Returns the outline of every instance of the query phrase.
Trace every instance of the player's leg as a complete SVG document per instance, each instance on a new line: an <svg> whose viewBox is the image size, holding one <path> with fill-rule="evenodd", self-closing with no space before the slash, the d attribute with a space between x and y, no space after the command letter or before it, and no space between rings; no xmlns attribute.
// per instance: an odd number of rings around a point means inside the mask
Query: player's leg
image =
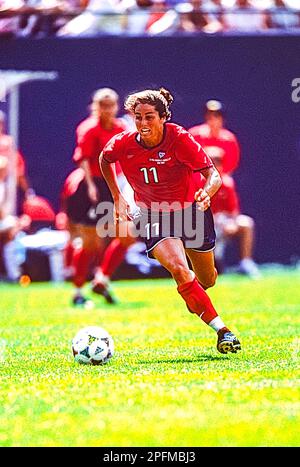
<svg viewBox="0 0 300 467"><path fill-rule="evenodd" d="M65 228L68 231L69 235L68 241L64 249L64 275L65 279L73 278L72 277L74 273L73 266L73 260L74 256L79 249L81 249L81 241L80 236L78 230L78 225L69 220L67 220Z"/></svg>
<svg viewBox="0 0 300 467"><path fill-rule="evenodd" d="M240 215L236 217L237 230L237 234L239 238L240 244L240 258L239 271L253 278L258 278L260 275L258 268L253 259L254 232L255 224L254 226L254 221L251 217L244 215Z"/></svg>
<svg viewBox="0 0 300 467"><path fill-rule="evenodd" d="M86 297L84 297L82 290L87 280L89 269L92 261L99 250L100 247L99 242L99 238L95 235L95 226L78 225L78 232L82 241L82 247L75 252L73 261L74 273L72 280L75 290L73 300L74 305L85 305L87 301Z"/></svg>
<svg viewBox="0 0 300 467"><path fill-rule="evenodd" d="M117 302L110 290L110 281L113 274L121 264L123 262L127 249L136 241L136 237L132 236L129 222L127 223L122 223L123 234L112 240L106 249L102 258L100 264L96 270L94 279L92 283L92 289L94 293L102 295L106 299L107 303L113 304Z"/></svg>
<svg viewBox="0 0 300 467"><path fill-rule="evenodd" d="M154 258L158 260L162 266L168 270L176 282L178 292L185 301L189 311L196 314L208 325L218 333L218 338L217 349L222 353L235 352L240 349L240 343L225 325L219 316L206 292L197 279L194 272L190 270L186 256L184 247L181 239L175 238L167 238L158 242L154 247L151 252Z"/></svg>
<svg viewBox="0 0 300 467"><path fill-rule="evenodd" d="M224 230L224 224L226 224L227 219L227 215L221 212L217 212L213 217L216 236L217 240L215 246L214 254L215 266L219 274L223 273L225 269L225 254L227 245L229 239L225 237Z"/></svg>
<svg viewBox="0 0 300 467"><path fill-rule="evenodd" d="M109 229L113 231L113 235L109 236L116 236L111 242L106 249L98 267L96 270L94 279L92 285L93 292L104 296L107 302L112 304L117 302L111 293L110 288L110 280L113 274L121 264L123 261L128 248L136 242L136 238L134 226L132 222L123 222L117 225L110 224ZM130 212L132 216L138 209L134 200L134 193L125 176L122 174L118 176L118 183L123 195L128 202L130 207ZM101 229L99 229L98 233L101 237Z"/></svg>
<svg viewBox="0 0 300 467"><path fill-rule="evenodd" d="M186 249L186 253L190 260L193 269L199 282L205 290L215 285L217 277L217 271L215 267L214 252L212 251L204 251L204 252L191 249Z"/></svg>
<svg viewBox="0 0 300 467"><path fill-rule="evenodd" d="M8 216L1 221L0 232L0 241L2 245L2 253L4 266L6 271L7 279L12 282L17 282L21 275L21 264L18 252L18 243L16 239L17 228L16 226L17 220L12 216Z"/></svg>
<svg viewBox="0 0 300 467"><path fill-rule="evenodd" d="M191 263L194 272L200 284L205 290L214 285L217 277L217 271L215 267L214 252L216 235L214 227L214 221L212 213L210 209L207 210L203 213L198 211L196 205L193 205L191 210L192 216L192 224L196 233L189 238L184 234L185 251ZM189 218L184 219L185 224L190 222ZM204 227L199 233L199 226Z"/></svg>
<svg viewBox="0 0 300 467"><path fill-rule="evenodd" d="M110 305L117 302L111 293L110 288L110 279L112 275L122 262L128 247L133 242L128 231L127 223L123 223L120 225L114 225L113 218L113 202L111 194L105 181L103 180L98 180L97 185L98 191L101 195L101 201L106 203L105 208L101 217L97 219L96 229L96 233L99 239L106 243L106 247L101 258L99 258L97 267L95 270L94 278L92 282L92 291L97 294L103 296ZM107 209L108 204L110 205L111 209ZM121 234L119 236L119 230L121 230ZM99 207L101 203L97 206Z"/></svg>
<svg viewBox="0 0 300 467"><path fill-rule="evenodd" d="M213 251L206 252L196 251L191 249L187 249L186 252L190 260L193 269L200 284L201 284L204 290L214 285L217 277L217 271L215 267ZM207 323L217 331L218 337L217 348L221 353L234 352L241 349L240 343L233 333L226 327L222 321L219 321L219 317L218 317L210 323Z"/></svg>
<svg viewBox="0 0 300 467"><path fill-rule="evenodd" d="M215 247L215 242L216 236L214 226L214 221L211 210L207 209L204 213L204 217L199 219L199 214L194 204L192 210L192 222L195 227L197 235L193 239L193 246L191 246L190 240L185 236L184 238L186 250L194 271L204 290L214 285L217 277L217 269L216 271L213 251ZM218 336L217 345L217 349L222 353L235 352L241 348L240 343L236 337L225 325L218 315L212 321L208 322L204 313L202 319L216 331ZM198 232L198 227L204 227L203 233Z"/></svg>
<svg viewBox="0 0 300 467"><path fill-rule="evenodd" d="M84 296L82 291L83 287L87 280L90 265L98 253L100 240L96 232L97 216L95 210L95 206L92 204L87 191L87 185L84 179L79 184L76 190L72 195L65 199L66 214L73 229L73 234L80 238L82 243L81 248L75 248L73 258L73 265L74 273L72 279L73 284L75 289L73 299L73 304L78 305L86 305L88 301Z"/></svg>

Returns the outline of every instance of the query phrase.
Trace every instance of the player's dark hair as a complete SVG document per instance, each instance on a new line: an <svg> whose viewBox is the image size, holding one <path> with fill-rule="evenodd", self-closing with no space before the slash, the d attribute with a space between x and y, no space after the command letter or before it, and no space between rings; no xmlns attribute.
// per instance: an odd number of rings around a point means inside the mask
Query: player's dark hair
<svg viewBox="0 0 300 467"><path fill-rule="evenodd" d="M138 104L148 104L154 106L155 110L159 113L160 118L164 117L169 121L171 117L171 113L169 107L173 101L173 97L169 91L162 87L158 90L146 90L139 92L131 94L126 98L124 106L126 111L134 113L135 109Z"/></svg>

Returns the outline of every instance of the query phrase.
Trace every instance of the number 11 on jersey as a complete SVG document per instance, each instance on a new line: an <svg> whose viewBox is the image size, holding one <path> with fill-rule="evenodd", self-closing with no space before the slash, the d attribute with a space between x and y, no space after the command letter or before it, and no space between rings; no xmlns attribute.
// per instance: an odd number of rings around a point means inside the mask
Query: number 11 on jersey
<svg viewBox="0 0 300 467"><path fill-rule="evenodd" d="M147 240L150 240L151 238L151 236L158 237L159 235L159 223L157 222L153 223L147 223L145 226ZM153 229L153 232L151 232L151 229Z"/></svg>
<svg viewBox="0 0 300 467"><path fill-rule="evenodd" d="M148 169L145 167L144 167L139 170L142 172L143 172L144 178L145 183L148 184L150 183L151 178L153 178L154 183L158 183L159 181L156 167L152 167ZM150 174L151 172L152 176L150 178Z"/></svg>

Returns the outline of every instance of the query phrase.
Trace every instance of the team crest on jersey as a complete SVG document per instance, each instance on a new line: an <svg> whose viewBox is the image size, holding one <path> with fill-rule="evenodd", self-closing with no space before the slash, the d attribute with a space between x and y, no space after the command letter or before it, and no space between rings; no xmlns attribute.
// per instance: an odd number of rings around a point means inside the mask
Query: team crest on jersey
<svg viewBox="0 0 300 467"><path fill-rule="evenodd" d="M159 154L158 155L160 159L164 157L166 153L161 151L157 153Z"/></svg>
<svg viewBox="0 0 300 467"><path fill-rule="evenodd" d="M98 217L97 216L95 207L91 207L87 213L88 218L92 220L94 220Z"/></svg>

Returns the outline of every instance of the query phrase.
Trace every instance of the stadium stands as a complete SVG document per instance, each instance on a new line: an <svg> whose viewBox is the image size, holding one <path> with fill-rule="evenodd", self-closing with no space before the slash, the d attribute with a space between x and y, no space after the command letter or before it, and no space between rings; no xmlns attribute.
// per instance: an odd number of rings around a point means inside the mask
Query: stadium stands
<svg viewBox="0 0 300 467"><path fill-rule="evenodd" d="M281 29L300 28L300 9L299 2L292 0L191 0L187 1L169 0L69 0L65 1L57 0L0 0L0 37L47 37L56 35L60 37L94 37L100 35L148 35L198 34L225 33L229 31L247 32L252 31L256 32L275 29Z"/></svg>

